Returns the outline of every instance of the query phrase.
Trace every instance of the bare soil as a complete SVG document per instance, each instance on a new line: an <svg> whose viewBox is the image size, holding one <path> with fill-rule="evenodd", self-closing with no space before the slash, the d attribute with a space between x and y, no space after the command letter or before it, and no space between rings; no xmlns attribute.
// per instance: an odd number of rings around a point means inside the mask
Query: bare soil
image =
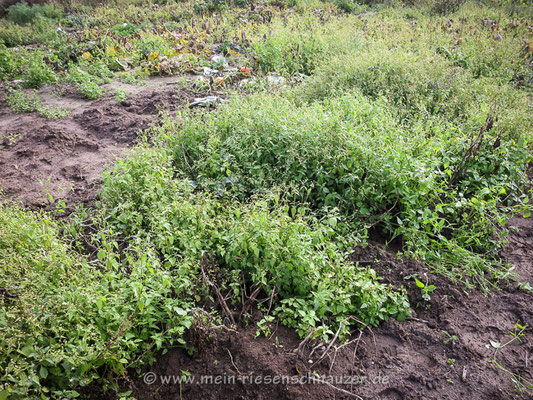
<svg viewBox="0 0 533 400"><path fill-rule="evenodd" d="M195 94L176 88L176 77L151 79L146 86L136 86L116 83L106 86L110 95L95 101L84 100L72 87L66 87L66 92L59 98L45 89L40 95L43 104L49 107L59 107L71 111L69 116L55 120L47 120L36 113L16 114L11 111L4 99L0 99L0 189L6 199L20 202L28 208L37 209L62 200L69 206L81 203L91 203L96 194L98 183L105 168L137 142L139 131L146 129L157 120L159 109L166 109L171 112L190 103ZM126 100L120 103L112 96L116 88L125 89L130 94Z"/></svg>

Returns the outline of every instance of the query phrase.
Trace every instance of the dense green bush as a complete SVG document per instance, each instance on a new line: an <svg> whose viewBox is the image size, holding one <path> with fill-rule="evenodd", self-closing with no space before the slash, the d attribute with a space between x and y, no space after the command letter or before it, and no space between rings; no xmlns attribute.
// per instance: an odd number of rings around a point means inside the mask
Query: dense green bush
<svg viewBox="0 0 533 400"><path fill-rule="evenodd" d="M0 44L0 80L6 80L15 70L15 63L11 54L7 49L5 45Z"/></svg>
<svg viewBox="0 0 533 400"><path fill-rule="evenodd" d="M318 66L327 61L332 56L336 54L346 54L355 49L359 43L358 38L354 36L351 30L353 22L346 19L328 20L324 23L320 23L314 18L307 17L303 18L289 18L283 21L274 20L270 29L263 29L256 33L256 38L252 44L252 52L261 69L267 73L277 72L283 75L289 76L299 73L306 75L312 74Z"/></svg>
<svg viewBox="0 0 533 400"><path fill-rule="evenodd" d="M0 210L0 287L4 291L0 297L0 396L16 399L38 398L77 398L76 387L88 385L93 379L118 375L128 366L135 366L150 359L150 355L164 344L184 343L183 334L191 324L189 307L186 266L168 271L161 269L156 256L145 246L142 256L135 260L128 257L122 265L108 264L109 268L99 269L92 267L85 258L73 252L61 237L59 224L44 215L34 215L1 205ZM103 252L98 256L103 260L107 255Z"/></svg>
<svg viewBox="0 0 533 400"><path fill-rule="evenodd" d="M34 43L49 43L57 39L58 35L55 27L48 19L41 17L37 17L35 21L30 25L24 25L22 26L8 20L0 20L0 42L4 44L8 47L12 47L31 44Z"/></svg>
<svg viewBox="0 0 533 400"><path fill-rule="evenodd" d="M12 21L18 24L27 24L32 22L39 17L42 16L49 18L61 18L63 15L63 10L54 3L41 5L37 4L28 5L26 2L22 1L13 5L7 9L7 18Z"/></svg>
<svg viewBox="0 0 533 400"><path fill-rule="evenodd" d="M179 178L191 180L195 187L219 196L244 200L254 194L263 193L273 186L288 185L294 189L291 194L292 201L310 203L315 210L338 206L356 230L364 231L371 221L382 217L381 226L392 235L402 235L410 251L420 248L419 257L437 263L437 259L447 257L442 247L451 246L463 249L461 254L471 254L477 266L477 252L495 251L493 236L498 230L495 223L500 215L496 203L505 196L508 206L521 198L520 188L526 181L522 166L529 161L527 137L516 140L511 136L500 137L501 145L494 149L495 133L488 132L477 157L471 160L465 173L455 182L449 182L466 150L471 134L453 126L435 124L408 130L397 123L385 103L372 103L356 93L300 107L281 97L260 95L247 98L236 98L227 106L200 119L185 116L178 130L169 122L161 128L168 147L173 153L175 173ZM463 259L461 268L453 269L453 277L468 280L471 273L483 281L485 274L496 273L489 262L471 272L468 260ZM450 227L458 226L475 217L476 223L469 235L448 233Z"/></svg>
<svg viewBox="0 0 533 400"><path fill-rule="evenodd" d="M56 76L52 68L45 63L42 54L35 53L29 61L28 59L28 65L22 77L24 87L29 88L39 88L45 84L54 83L56 80Z"/></svg>
<svg viewBox="0 0 533 400"><path fill-rule="evenodd" d="M11 47L28 44L34 42L33 32L31 27L24 26L20 26L10 21L0 20L0 42L6 46Z"/></svg>
<svg viewBox="0 0 533 400"><path fill-rule="evenodd" d="M235 203L224 201L205 193L191 194L192 187L189 181L175 179L172 164L172 154L160 150L145 149L135 157L120 164L113 174L105 178L106 184L103 190L103 205L115 230L123 236L134 237L142 243L151 243L162 256L164 265L171 270L189 260L209 260L205 268L209 271L215 269L223 288L232 288L235 302L239 303L243 284L259 287L268 295L275 291L279 296L272 310L286 325L296 328L303 336L320 323L335 328L350 315L354 315L371 326L391 316L403 318L408 314L408 303L402 294L395 293L385 285L378 283L374 272L346 261L353 241L363 239L350 236L337 214L331 213L319 219L310 215L305 205L291 211L276 192L253 199L250 203ZM341 234L346 235L346 240L338 239Z"/></svg>

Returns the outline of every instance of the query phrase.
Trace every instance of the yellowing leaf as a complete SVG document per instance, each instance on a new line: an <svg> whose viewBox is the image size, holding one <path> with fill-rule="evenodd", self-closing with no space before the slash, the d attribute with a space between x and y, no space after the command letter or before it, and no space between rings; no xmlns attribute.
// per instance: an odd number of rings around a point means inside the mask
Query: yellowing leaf
<svg viewBox="0 0 533 400"><path fill-rule="evenodd" d="M179 53L174 49L170 49L172 50L167 50L165 53L165 55L169 58L171 58L177 56Z"/></svg>
<svg viewBox="0 0 533 400"><path fill-rule="evenodd" d="M148 59L150 61L152 61L158 58L159 56L159 52L153 52L149 54Z"/></svg>
<svg viewBox="0 0 533 400"><path fill-rule="evenodd" d="M93 60L92 59L93 57L91 53L87 51L82 54L82 58L87 61Z"/></svg>
<svg viewBox="0 0 533 400"><path fill-rule="evenodd" d="M115 47L113 46L107 46L106 49L106 55L109 57L116 55L117 51Z"/></svg>

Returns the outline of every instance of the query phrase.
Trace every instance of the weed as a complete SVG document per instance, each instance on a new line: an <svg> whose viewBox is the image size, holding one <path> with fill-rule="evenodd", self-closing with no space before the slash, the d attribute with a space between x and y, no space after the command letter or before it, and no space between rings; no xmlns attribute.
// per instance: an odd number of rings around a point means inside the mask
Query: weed
<svg viewBox="0 0 533 400"><path fill-rule="evenodd" d="M134 25L126 22L121 24L116 25L111 28L112 31L119 36L129 36L134 34L137 30L137 26Z"/></svg>
<svg viewBox="0 0 533 400"><path fill-rule="evenodd" d="M120 103L121 102L125 101L127 98L128 93L124 90L121 89L117 89L115 92L115 100Z"/></svg>
<svg viewBox="0 0 533 400"><path fill-rule="evenodd" d="M47 119L58 119L63 118L69 115L70 111L66 109L55 107L39 107L38 110L39 114L43 117Z"/></svg>
<svg viewBox="0 0 533 400"><path fill-rule="evenodd" d="M126 276L118 270L107 269L100 271L90 267L85 258L73 252L60 237L60 229L57 223L44 215L34 215L0 205L0 267L2 271L0 284L16 297L16 302L9 297L1 296L0 364L3 372L2 386L0 392L14 398L46 397L51 386L56 396L64 398L76 397L78 393L71 388L87 385L102 373L122 373L127 366L135 366L139 355L161 348L163 343L182 342L181 336L190 323L187 301L173 283L176 278L167 272L156 271L158 263L150 262L152 255L131 265ZM159 320L160 325L147 336L147 329ZM107 371L100 371L101 365L107 365ZM34 333L27 337L27 328Z"/></svg>
<svg viewBox="0 0 533 400"><path fill-rule="evenodd" d="M422 297L424 300L429 302L431 299L430 293L434 291L437 288L433 285L429 285L428 283L428 279L429 279L426 275L426 283L421 282L421 281L416 278L414 278L416 284L419 289L420 287L420 289L422 293Z"/></svg>
<svg viewBox="0 0 533 400"><path fill-rule="evenodd" d="M11 109L15 112L19 113L32 112L37 110L40 106L40 100L35 92L31 92L27 94L20 90L14 90L9 93L6 96L7 101Z"/></svg>
<svg viewBox="0 0 533 400"><path fill-rule="evenodd" d="M91 100L98 99L103 95L103 91L99 85L102 81L97 77L88 73L77 67L71 66L69 71L68 80L71 82L76 83L78 90L87 98Z"/></svg>
<svg viewBox="0 0 533 400"><path fill-rule="evenodd" d="M99 203L91 214L82 207L62 226L48 215L0 205L0 286L18 298L0 296L0 368L3 372L0 399L8 391L13 398L77 397L76 389L97 379L113 387L113 378L152 360L155 352L179 344L190 350L195 343L185 342L186 330L206 332L223 322L217 311L198 308L212 302L213 285L223 293L227 308L240 306L250 287L271 299L256 333L271 336L275 321L297 330L302 337L312 331L325 342L334 334L347 335L358 322L372 327L391 317L402 320L411 313L405 292L381 283L374 270L354 264L349 256L355 244L364 244L371 228L402 239L404 255L422 260L437 272L487 290L514 276L511 267L502 264L499 253L506 220L515 213L528 214L525 167L531 160L529 97L531 48L527 9L517 2L489 6L469 1L424 1L365 5L349 0L334 0L331 7L317 0L269 2L238 9L244 1L205 1L190 3L158 1L158 8L136 2L123 7L70 7L66 19L60 6L16 4L0 22L0 80L20 80L26 88L37 88L64 78L92 100L103 95L101 85L114 78L132 84L143 84L148 75L188 73L212 65L212 52L221 52L232 65L255 76L241 85L254 93L246 96L236 95L213 111L181 111L175 118L167 115L146 134L146 141L105 176ZM48 118L63 117L65 110L43 108L35 91L14 90L8 82L5 99L15 112L37 112ZM496 360L498 350L523 338L525 327L517 325L508 344L492 343L496 348L492 363L509 373L521 391L532 385ZM178 81L182 88L199 94L212 89L208 81ZM435 289L428 276L415 282L427 302ZM264 74L283 76L285 85L268 85ZM491 128L479 133L495 101ZM82 256L82 243L90 243L91 255ZM446 345L459 339L444 331ZM124 101L126 92L115 91L116 101ZM353 15L371 8L381 12ZM60 203L54 213L61 214L65 206Z"/></svg>
<svg viewBox="0 0 533 400"><path fill-rule="evenodd" d="M32 22L41 15L48 18L60 18L63 14L63 10L55 4L46 4L42 5L38 4L29 5L23 1L9 7L7 10L7 18L12 21L18 24L27 24Z"/></svg>
<svg viewBox="0 0 533 400"><path fill-rule="evenodd" d="M458 339L459 338L455 335L450 334L448 331L443 330L442 333L447 337L444 341L444 344L449 344L450 342L453 346Z"/></svg>
<svg viewBox="0 0 533 400"><path fill-rule="evenodd" d="M47 65L43 61L42 55L37 54L33 59L22 77L24 87L29 88L39 88L45 84L52 83L56 82L56 76L52 69Z"/></svg>
<svg viewBox="0 0 533 400"><path fill-rule="evenodd" d="M34 92L26 93L20 90L12 90L6 97L8 104L13 111L19 113L24 113L38 111L41 116L48 119L57 119L62 118L68 115L70 111L59 108L48 108L42 106L39 96Z"/></svg>
<svg viewBox="0 0 533 400"><path fill-rule="evenodd" d="M258 329L255 334L256 339L258 336L263 335L266 337L269 337L271 333L271 323L276 319L272 316L266 316L257 323Z"/></svg>
<svg viewBox="0 0 533 400"><path fill-rule="evenodd" d="M516 341L521 343L525 335L525 332L528 328L527 324L524 326L517 322L510 334L513 338L502 344L501 342L495 341L490 341L491 346L496 349L489 363L496 365L500 369L510 375L511 379L515 386L516 391L522 394L531 394L533 390L533 383L524 378L520 375L513 372L504 367L502 363L496 359L497 353L502 350L507 346Z"/></svg>

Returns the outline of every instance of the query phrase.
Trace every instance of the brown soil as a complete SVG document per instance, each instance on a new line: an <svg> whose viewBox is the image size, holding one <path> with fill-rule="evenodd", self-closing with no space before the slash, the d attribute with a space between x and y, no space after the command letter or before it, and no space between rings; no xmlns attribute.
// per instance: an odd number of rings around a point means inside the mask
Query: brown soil
<svg viewBox="0 0 533 400"><path fill-rule="evenodd" d="M97 185L105 168L109 164L137 141L139 131L147 128L157 120L159 107L172 111L189 103L195 95L187 91L177 90L174 77L152 79L147 86L137 86L114 83L108 86L109 95L96 101L86 101L69 86L63 97L57 97L45 90L41 93L42 103L49 107L59 107L70 110L70 116L56 120L47 120L36 113L24 114L14 114L7 105L4 99L0 99L0 189L6 199L22 202L24 206L34 209L49 205L52 197L54 203L61 200L69 206L81 203L89 203L95 198ZM130 93L126 101L119 103L113 97L114 89L120 88Z"/></svg>
<svg viewBox="0 0 533 400"><path fill-rule="evenodd" d="M183 349L175 349L159 357L153 366L145 368L140 377L133 371L120 382L122 391L132 390L137 399L329 399L459 399L482 400L533 398L530 393L517 393L510 375L489 361L495 356L504 368L532 382L533 336L528 329L521 342L515 341L496 352L490 341L504 343L509 341L515 324L533 326L532 295L508 285L489 297L477 291L466 292L443 276L430 275L430 282L436 286L429 303L422 299L420 290L406 276L416 273L422 275L429 270L424 264L410 260L398 260L394 251L373 240L369 246L354 252L354 261L372 261L377 273L387 282L397 286L405 285L415 311L413 317L402 323L392 320L371 331L365 329L360 338L357 332L350 338L353 342L335 352L332 347L323 361L315 366L321 351L309 355L314 344L306 345L302 355L294 354L301 341L294 332L281 326L272 326L272 336L253 338L257 328L253 322L235 332L220 331L192 357ZM533 220L521 218L512 219L511 224L521 226L520 232L512 234L504 255L517 264L516 272L531 283L531 266L533 258ZM161 376L181 376L185 370L195 378L195 383L162 383ZM294 379L288 384L254 383L253 379ZM338 389L325 384L305 380L313 371ZM89 392L93 398L111 398L92 387ZM223 384L200 383L200 379L215 379L216 375ZM155 383L146 384L142 376L155 377ZM350 391L352 395L342 393L339 389ZM259 320L262 315L256 314L253 319ZM297 376L304 381L294 383Z"/></svg>

